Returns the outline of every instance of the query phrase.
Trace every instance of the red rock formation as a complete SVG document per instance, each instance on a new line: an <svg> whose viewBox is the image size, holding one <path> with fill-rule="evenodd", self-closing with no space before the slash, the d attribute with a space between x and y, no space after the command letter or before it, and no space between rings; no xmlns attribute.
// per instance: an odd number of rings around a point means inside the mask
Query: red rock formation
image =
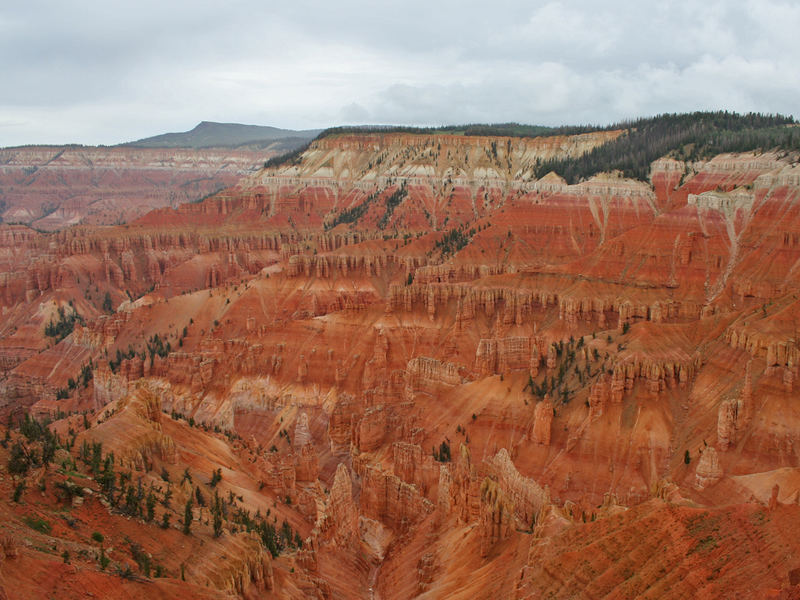
<svg viewBox="0 0 800 600"><path fill-rule="evenodd" d="M488 471L492 479L503 492L513 508L512 514L516 517L520 528L532 527L536 517L543 508L550 503L550 497L549 490L542 487L533 480L522 476L515 467L505 448L503 448L493 457L487 460Z"/></svg>
<svg viewBox="0 0 800 600"><path fill-rule="evenodd" d="M392 444L393 458L393 466L394 474L404 481L417 486L425 496L433 488L440 477L440 467L429 453L424 452L419 445L402 442L396 442Z"/></svg>
<svg viewBox="0 0 800 600"><path fill-rule="evenodd" d="M378 406L367 409L359 422L355 431L354 442L355 447L362 452L369 452L375 450L381 446L387 431L387 416L384 406Z"/></svg>
<svg viewBox="0 0 800 600"><path fill-rule="evenodd" d="M352 482L348 468L341 462L337 468L330 495L327 525L332 528L335 541L340 547L351 547L357 543L359 534L358 525L358 514L352 493Z"/></svg>
<svg viewBox="0 0 800 600"><path fill-rule="evenodd" d="M308 425L308 416L302 412L296 424L293 442L296 454L296 480L299 482L305 482L316 481L319 473L319 460Z"/></svg>
<svg viewBox="0 0 800 600"><path fill-rule="evenodd" d="M741 394L738 399L730 399L720 404L718 415L717 436L719 449L725 451L736 442L740 436L740 432L744 431L750 423L754 411L752 389L752 359L746 365L744 382Z"/></svg>
<svg viewBox="0 0 800 600"><path fill-rule="evenodd" d="M462 444L457 455L453 466L441 465L440 470L439 494L437 500L437 506L440 511L440 518L451 509L455 512L461 522L468 523L476 523L480 515L480 490L481 480L476 469L472 463L469 449Z"/></svg>
<svg viewBox="0 0 800 600"><path fill-rule="evenodd" d="M536 443L546 446L550 445L551 437L551 430L553 418L553 404L547 394L544 399L535 406L534 413L534 420L531 434L531 439Z"/></svg>
<svg viewBox="0 0 800 600"><path fill-rule="evenodd" d="M119 147L26 147L0 149L0 162L4 167L0 174L0 187L4 188L5 207L3 221L26 222L42 229L53 230L84 222L100 225L129 220L155 208L193 201L235 183L243 175L264 160L264 151L204 149L154 149Z"/></svg>
<svg viewBox="0 0 800 600"><path fill-rule="evenodd" d="M719 481L722 477L723 473L716 450L712 447L707 447L702 452L701 457L696 469L696 477L695 486L701 490L713 485Z"/></svg>
<svg viewBox="0 0 800 600"><path fill-rule="evenodd" d="M778 496L780 491L780 487L777 483L773 486L772 490L768 505L769 511L774 511L779 504L778 500Z"/></svg>
<svg viewBox="0 0 800 600"><path fill-rule="evenodd" d="M662 588L661 597L722 597L739 594L755 597L769 597L789 582L789 565L760 567L748 557L753 553L773 555L769 548L755 549L746 545L720 544L708 553L729 563L742 564L742 568L706 580L707 557L696 556L710 545L709 539L727 539L731 535L748 536L761 528L742 522L740 509L750 518L764 512L759 506L747 505L739 509L699 509L695 507L670 505L658 500L650 500L610 518L600 518L579 526L585 533L577 537L573 527L549 538L546 544L532 543L525 564L514 583L515 589L509 596L519 600L531 599L544 594L556 598L569 598L577 588L591 597L636 596L641 589ZM638 568L634 582L624 574L631 569L631 557L644 551L646 568ZM764 534L771 539L787 540L791 534L770 526ZM591 551L599 545L610 551L600 552Z"/></svg>
<svg viewBox="0 0 800 600"><path fill-rule="evenodd" d="M721 403L718 410L717 433L717 446L723 451L727 449L736 442L737 416L737 402L734 400L728 400Z"/></svg>
<svg viewBox="0 0 800 600"><path fill-rule="evenodd" d="M530 370L534 353L538 357L538 349L536 342L526 337L513 337L494 340L482 339L479 344L476 354L476 369L480 375L485 376L499 373L509 374L513 371Z"/></svg>
<svg viewBox="0 0 800 600"><path fill-rule="evenodd" d="M364 465L361 475L362 479L360 506L361 510L366 516L378 519L387 525L402 532L406 531L414 524L433 511L433 504L423 497L416 486L405 482L395 475L383 471L379 467Z"/></svg>
<svg viewBox="0 0 800 600"><path fill-rule="evenodd" d="M295 165L260 171L239 186L200 203L154 212L126 227L70 229L47 237L18 227L0 226L0 416L25 409L54 418L62 439L97 440L145 485L159 485L162 466L173 479L174 506L183 506L195 487L212 498L209 474L223 469L216 488L228 508L222 534L214 538L207 507L195 506L197 538L121 517L126 536L142 530L177 554L202 556L192 592L225 590L252 597L266 580L277 597L321 596L403 598L419 594L459 597L570 596L579 588L598 596L670 595L661 582L669 580L679 596L720 597L736 595L754 561L736 550L756 521L751 495L766 503L776 479L792 490L797 437L793 396L800 363L795 336L800 253L800 181L789 157L738 155L690 165L666 159L652 165L652 186L605 173L570 187L555 174L536 181L527 175L538 158L583 152L613 135L606 133L561 141L496 139L497 160L485 140L428 136L336 136L320 140ZM266 567L239 509L285 521L305 544L302 550L287 548ZM790 569L786 555L798 547L788 537L783 545L758 547L760 565L780 565L764 575L776 590ZM62 341L44 332L61 307L83 318ZM694 548L707 535L699 515L710 510L728 525L713 547ZM784 497L761 524L774 536L796 516ZM31 502L0 504L4 522L14 528ZM100 531L111 515L103 508L78 520ZM462 225L464 247L452 248L442 231ZM53 538L70 545L82 531L54 526ZM453 462L434 461L429 449L448 441ZM357 222L340 222L343 210L367 203ZM688 467L681 455L715 439ZM590 534L609 543L600 554L585 541ZM729 557L738 569L711 571ZM194 482L174 483L187 468ZM389 215L388 199L402 197ZM0 493L14 495L7 478ZM97 501L72 508L89 511ZM670 498L671 506L647 498Z"/></svg>
<svg viewBox="0 0 800 600"><path fill-rule="evenodd" d="M334 406L331 413L328 431L332 450L339 448L349 447L352 435L353 418L360 412L360 408L353 398L345 394L339 397Z"/></svg>
<svg viewBox="0 0 800 600"><path fill-rule="evenodd" d="M417 357L408 362L405 373L405 398L412 401L418 394L435 394L441 389L454 386L461 382L458 366L450 363L444 363L436 359L424 357Z"/></svg>
<svg viewBox="0 0 800 600"><path fill-rule="evenodd" d="M432 553L428 552L421 557L417 565L418 587L417 589L419 593L423 593L428 589L429 585L433 580L436 569L436 565L434 556Z"/></svg>
<svg viewBox="0 0 800 600"><path fill-rule="evenodd" d="M138 386L114 406L114 410L117 414L117 418L98 424L92 431L91 436L108 440L106 444L109 451L114 451L119 464L140 471L149 469L155 458L171 465L177 462L177 455L174 440L162 432L161 421L161 403L157 394L143 386Z"/></svg>
<svg viewBox="0 0 800 600"><path fill-rule="evenodd" d="M479 527L481 544L480 549L481 556L487 556L495 544L509 536L513 527L513 518L514 508L512 503L506 498L504 493L496 483L487 478L481 483L481 508L479 522Z"/></svg>
<svg viewBox="0 0 800 600"><path fill-rule="evenodd" d="M605 408L611 401L611 390L610 379L605 373L601 373L594 385L592 385L588 401L590 410L590 418L593 419L602 416Z"/></svg>

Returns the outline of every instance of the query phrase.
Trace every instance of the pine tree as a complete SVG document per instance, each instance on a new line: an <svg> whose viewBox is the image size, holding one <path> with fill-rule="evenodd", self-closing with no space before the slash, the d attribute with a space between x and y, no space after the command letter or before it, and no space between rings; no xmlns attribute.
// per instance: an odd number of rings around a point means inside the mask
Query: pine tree
<svg viewBox="0 0 800 600"><path fill-rule="evenodd" d="M151 522L154 518L154 512L156 501L155 495L151 489L148 493L146 500L146 521Z"/></svg>
<svg viewBox="0 0 800 600"><path fill-rule="evenodd" d="M188 499L185 506L183 525L183 530L182 530L185 535L189 535L193 518L192 510L193 504L191 499Z"/></svg>
<svg viewBox="0 0 800 600"><path fill-rule="evenodd" d="M104 298L102 305L102 308L105 312L109 313L113 312L112 300L109 292L106 292Z"/></svg>

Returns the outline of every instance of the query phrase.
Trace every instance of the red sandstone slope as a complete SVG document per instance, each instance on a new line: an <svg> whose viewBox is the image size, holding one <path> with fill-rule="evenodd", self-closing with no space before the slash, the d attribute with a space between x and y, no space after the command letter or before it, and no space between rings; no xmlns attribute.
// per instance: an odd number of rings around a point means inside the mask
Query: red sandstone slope
<svg viewBox="0 0 800 600"><path fill-rule="evenodd" d="M2 565L7 593L25 571L57 560L64 548L88 549L90 530L113 523L162 563L168 576L156 579L149 594L193 593L191 585L248 597L455 598L774 596L794 593L797 550L793 528L800 487L797 452L798 294L798 180L796 157L726 155L686 167L666 159L653 164L652 185L604 174L570 187L553 174L537 181L525 177L532 160L558 152L583 152L601 139L562 138L556 148L520 141L386 135L322 139L297 164L260 172L236 187L198 204L156 211L123 228L75 228L47 236L17 226L1 228L0 415L51 415L79 469L45 474L46 491L70 475L92 489L92 498L68 511L83 520L75 532L58 526ZM128 493L101 491L102 473L80 459L83 441L101 443L117 469L163 498L167 485L159 473L166 468L174 491L170 509L159 504L153 521L124 519ZM55 521L59 497L36 489L40 471L32 471L22 501L5 505L10 543L31 536L26 510ZM211 473L221 468L225 512L217 538L209 505L197 507L197 524L187 537L180 532L184 503L197 491L212 498ZM98 572L95 556L79 554L69 572L110 595L148 577L141 564L132 567L135 582ZM299 537L272 559L242 511L286 523ZM45 334L45 325L59 321L59 309L83 317L63 339ZM155 524L164 511L173 514L172 529ZM130 547L111 556L121 566Z"/></svg>
<svg viewBox="0 0 800 600"><path fill-rule="evenodd" d="M24 223L40 229L51 231L78 224L106 225L126 222L153 209L197 200L235 183L241 177L259 166L275 152L225 149L154 149L119 147L41 147L0 148L0 215L5 222Z"/></svg>

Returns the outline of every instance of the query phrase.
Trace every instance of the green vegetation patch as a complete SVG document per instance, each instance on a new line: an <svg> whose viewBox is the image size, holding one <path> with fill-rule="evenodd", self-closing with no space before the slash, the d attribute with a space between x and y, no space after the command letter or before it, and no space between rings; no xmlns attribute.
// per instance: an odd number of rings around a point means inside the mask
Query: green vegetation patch
<svg viewBox="0 0 800 600"><path fill-rule="evenodd" d="M441 250L442 257L453 255L468 245L472 238L477 233L474 228L467 230L462 226L447 231L439 240L435 242L434 248Z"/></svg>
<svg viewBox="0 0 800 600"><path fill-rule="evenodd" d="M357 205L342 211L335 216L333 220L325 224L325 230L331 229L342 223L355 223L366 213L370 206L378 196L380 192L376 191L369 195L364 201Z"/></svg>
<svg viewBox="0 0 800 600"><path fill-rule="evenodd" d="M724 111L681 114L667 114L618 124L615 128L628 130L617 139L597 147L580 157L555 159L538 162L533 173L539 179L553 170L571 184L598 173L619 170L626 177L647 181L651 163L661 157L671 155L684 160L705 159L720 153L771 149L800 150L800 129L786 126L794 124L793 117L752 113L744 115Z"/></svg>
<svg viewBox="0 0 800 600"><path fill-rule="evenodd" d="M407 196L407 191L404 183L403 185L393 192L386 200L386 211L379 221L377 226L381 229L384 229L388 223L395 209Z"/></svg>
<svg viewBox="0 0 800 600"><path fill-rule="evenodd" d="M83 318L73 307L68 315L63 307L58 307L58 320L54 321L52 320L46 324L44 332L46 336L54 338L56 343L60 342L66 337L73 332L75 323L86 324Z"/></svg>
<svg viewBox="0 0 800 600"><path fill-rule="evenodd" d="M40 517L25 516L23 519L26 524L32 529L41 533L48 535L52 532L52 525L46 520Z"/></svg>

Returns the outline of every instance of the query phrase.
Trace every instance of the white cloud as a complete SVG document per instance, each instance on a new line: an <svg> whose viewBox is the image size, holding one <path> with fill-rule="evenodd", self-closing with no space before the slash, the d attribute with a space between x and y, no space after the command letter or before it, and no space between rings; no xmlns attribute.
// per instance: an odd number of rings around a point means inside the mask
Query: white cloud
<svg viewBox="0 0 800 600"><path fill-rule="evenodd" d="M0 56L15 58L0 61L0 145L49 142L113 143L163 132L188 129L201 120L235 121L301 128L370 122L431 124L513 120L531 123L600 123L663 112L724 108L733 110L793 113L800 95L800 46L794 41L800 26L800 5L772 0L651 2L567 0L528 3L498 0L490 6L451 1L412 0L381 3L347 0L335 3L306 0L280 4L242 0L225 5L199 1L115 3L86 0L74 3L37 2L9 3L0 9Z"/></svg>

